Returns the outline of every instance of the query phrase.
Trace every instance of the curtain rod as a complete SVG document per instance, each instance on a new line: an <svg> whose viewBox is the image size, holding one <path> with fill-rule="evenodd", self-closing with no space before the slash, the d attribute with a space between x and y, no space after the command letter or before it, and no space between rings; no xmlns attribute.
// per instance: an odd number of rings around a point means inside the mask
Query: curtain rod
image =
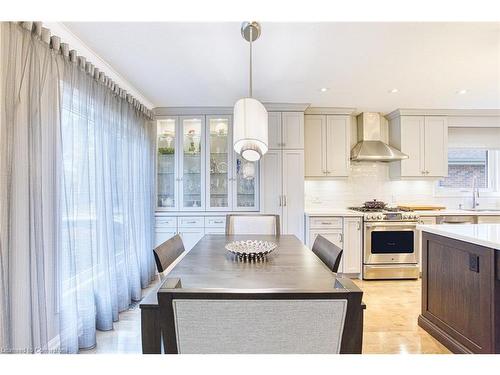
<svg viewBox="0 0 500 375"><path fill-rule="evenodd" d="M75 63L89 75L106 86L109 89L116 95L123 99L127 100L127 102L150 119L154 119L154 113L125 90L121 88L112 80L90 62L86 61L86 58L78 55L76 50L70 50L68 43L61 43L61 38L55 35L52 35L48 28L43 27L42 22L31 22L23 21L17 23L21 26L32 33L42 41L48 45L48 48L52 49L70 61Z"/></svg>

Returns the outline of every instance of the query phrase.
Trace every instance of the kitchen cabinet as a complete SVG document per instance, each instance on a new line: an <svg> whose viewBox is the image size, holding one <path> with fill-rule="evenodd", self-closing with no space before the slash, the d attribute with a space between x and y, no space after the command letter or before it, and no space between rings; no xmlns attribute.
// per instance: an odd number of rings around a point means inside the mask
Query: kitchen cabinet
<svg viewBox="0 0 500 375"><path fill-rule="evenodd" d="M186 251L190 251L205 234L205 231L203 227L201 228L179 228L178 233L182 239Z"/></svg>
<svg viewBox="0 0 500 375"><path fill-rule="evenodd" d="M180 183L180 208L187 211L192 210L198 210L205 207L205 177L203 172L203 168L205 159L202 149L202 142L205 132L205 121L204 116L179 117L180 127L180 135L178 138L180 141L178 148L181 154L179 158L179 166L180 174L178 180Z"/></svg>
<svg viewBox="0 0 500 375"><path fill-rule="evenodd" d="M390 144L409 156L408 159L390 163L390 174L392 178L437 178L446 176L448 172L448 128L446 116L394 116L389 118L390 138Z"/></svg>
<svg viewBox="0 0 500 375"><path fill-rule="evenodd" d="M268 112L268 149L304 149L304 116L303 112Z"/></svg>
<svg viewBox="0 0 500 375"><path fill-rule="evenodd" d="M428 225L433 225L437 223L436 221L436 217L430 216L419 217L419 224ZM422 271L422 251L419 252L419 262L420 274ZM418 232L420 246L421 248L420 250L422 249L422 231L419 230Z"/></svg>
<svg viewBox="0 0 500 375"><path fill-rule="evenodd" d="M482 216L478 216L477 221L479 223L487 223L500 224L500 216L493 216L486 215Z"/></svg>
<svg viewBox="0 0 500 375"><path fill-rule="evenodd" d="M276 214L280 215L281 234L293 234L303 241L304 227L303 223L304 205L304 150L270 150L262 159L261 164L262 188L263 192L261 202L261 211L264 213Z"/></svg>
<svg viewBox="0 0 500 375"><path fill-rule="evenodd" d="M195 115L193 116L172 116L160 118L157 122L157 160L156 165L157 211L259 211L259 162L247 162L232 150L232 115Z"/></svg>
<svg viewBox="0 0 500 375"><path fill-rule="evenodd" d="M317 235L321 235L339 247L343 250L339 271L340 272L353 277L360 277L362 269L362 252L363 246L362 221L362 217L342 217L312 216L306 215L305 221L306 223L305 233L307 246L312 249L315 240Z"/></svg>
<svg viewBox="0 0 500 375"><path fill-rule="evenodd" d="M351 117L347 115L305 115L305 134L304 138L305 160L305 173L306 177L344 177L349 175L350 153Z"/></svg>
<svg viewBox="0 0 500 375"><path fill-rule="evenodd" d="M358 217L345 217L343 220L343 245L344 253L343 272L349 274L360 274L362 266L362 252L361 250L363 245L362 238L362 219Z"/></svg>
<svg viewBox="0 0 500 375"><path fill-rule="evenodd" d="M155 247L158 246L170 238L177 234L181 236L184 246L187 251L191 250L202 237L206 234L225 234L225 216L221 215L205 216L196 216L190 215L188 216L157 216L155 219Z"/></svg>
<svg viewBox="0 0 500 375"><path fill-rule="evenodd" d="M314 229L310 231L308 247L312 249L315 240L317 235L321 235L329 241L333 243L340 248L343 248L343 231L340 227L340 229ZM340 273L344 272L345 257L343 252L339 266L338 271Z"/></svg>

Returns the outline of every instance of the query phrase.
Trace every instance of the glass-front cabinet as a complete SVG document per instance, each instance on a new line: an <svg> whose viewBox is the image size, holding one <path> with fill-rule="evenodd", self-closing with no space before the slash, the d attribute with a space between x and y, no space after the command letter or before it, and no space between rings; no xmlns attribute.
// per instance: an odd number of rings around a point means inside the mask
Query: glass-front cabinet
<svg viewBox="0 0 500 375"><path fill-rule="evenodd" d="M233 151L232 140L232 116L227 115L183 116L163 118L157 121L157 209L173 211L258 211L259 193L259 185L258 180L259 174L258 163L247 162Z"/></svg>
<svg viewBox="0 0 500 375"><path fill-rule="evenodd" d="M230 209L232 204L231 200L232 194L232 179L231 175L232 155L231 116L206 116L207 126L207 135L206 139L207 145L207 159L206 172L207 178L206 205L206 209L212 211L226 211Z"/></svg>
<svg viewBox="0 0 500 375"><path fill-rule="evenodd" d="M180 159L180 168L181 174L180 178L182 199L181 210L193 210L197 211L205 207L205 198L204 193L205 179L203 166L204 164L204 145L202 141L204 138L204 116L197 117L180 117L181 130L182 136L182 156Z"/></svg>
<svg viewBox="0 0 500 375"><path fill-rule="evenodd" d="M159 209L174 210L178 209L178 178L177 169L176 146L177 142L176 139L178 119L174 117L158 120L157 123L157 182L157 206Z"/></svg>
<svg viewBox="0 0 500 375"><path fill-rule="evenodd" d="M258 209L258 203L259 199L258 192L258 186L259 171L257 162L249 162L242 158L240 154L234 153L235 162L234 165L234 170L233 185L237 193L233 195L233 210L238 211L253 211Z"/></svg>

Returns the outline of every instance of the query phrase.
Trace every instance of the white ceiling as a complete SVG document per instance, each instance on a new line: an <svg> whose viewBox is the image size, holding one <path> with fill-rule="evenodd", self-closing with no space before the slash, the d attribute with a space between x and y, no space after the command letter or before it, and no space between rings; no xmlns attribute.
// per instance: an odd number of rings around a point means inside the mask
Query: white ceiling
<svg viewBox="0 0 500 375"><path fill-rule="evenodd" d="M254 96L264 102L309 103L315 106L350 107L385 112L398 108L500 108L500 23L262 23L262 37L254 45ZM248 93L248 44L240 37L240 23L153 23L82 22L64 24L157 106L232 106L238 98ZM466 95L457 95L457 90L468 89ZM397 94L388 93L391 88L400 89ZM330 88L327 92L319 92L322 87Z"/></svg>

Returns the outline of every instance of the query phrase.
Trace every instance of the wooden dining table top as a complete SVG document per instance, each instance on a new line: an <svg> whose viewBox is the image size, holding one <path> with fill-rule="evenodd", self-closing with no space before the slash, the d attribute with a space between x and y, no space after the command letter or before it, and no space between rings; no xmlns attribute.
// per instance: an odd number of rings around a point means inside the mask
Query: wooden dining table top
<svg viewBox="0 0 500 375"><path fill-rule="evenodd" d="M272 236L268 235L232 235L210 234L203 237L168 274L168 278L180 278L183 289L289 289L311 291L339 289L339 285L336 281L336 275L329 270L316 255L297 238L293 235ZM225 244L241 240L261 240L274 242L279 246L264 259L259 261L248 261L241 260L225 248Z"/></svg>

